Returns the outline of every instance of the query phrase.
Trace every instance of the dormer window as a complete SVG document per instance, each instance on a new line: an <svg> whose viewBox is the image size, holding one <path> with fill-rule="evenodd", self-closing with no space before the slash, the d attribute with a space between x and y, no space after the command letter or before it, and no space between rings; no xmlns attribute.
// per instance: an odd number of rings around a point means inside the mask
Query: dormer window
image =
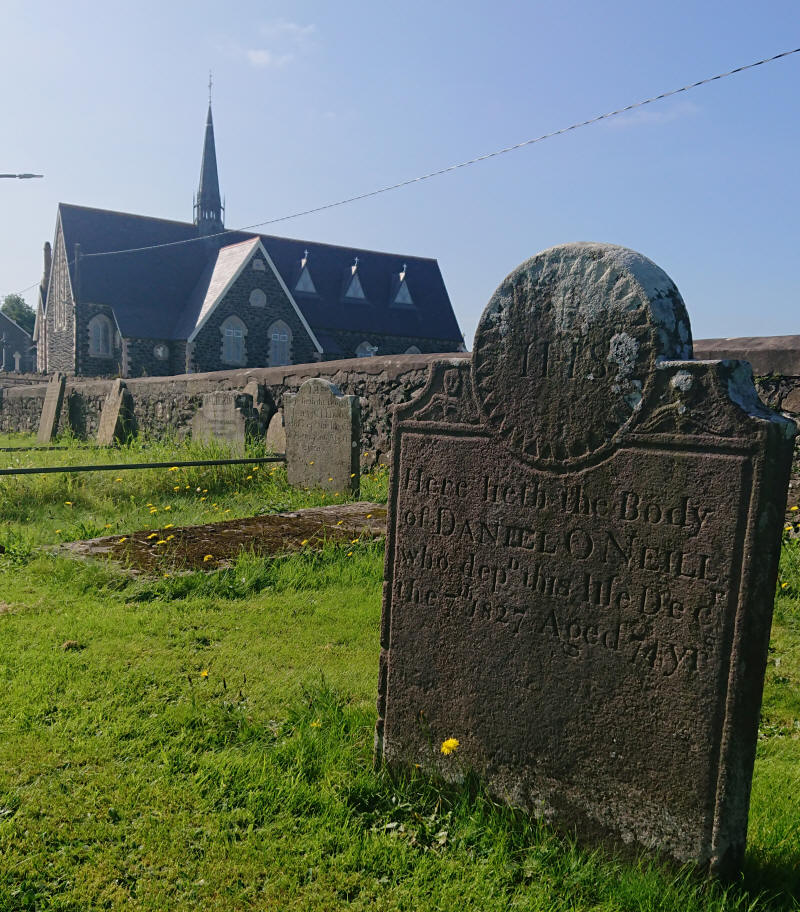
<svg viewBox="0 0 800 912"><path fill-rule="evenodd" d="M356 257L353 264L350 268L351 276L350 280L344 295L344 298L365 300L366 297L363 290L358 273L358 266L359 258Z"/></svg>
<svg viewBox="0 0 800 912"><path fill-rule="evenodd" d="M295 286L295 291L308 294L317 294L317 292L309 271L308 264L308 250L305 250L304 255L300 262L301 272Z"/></svg>
<svg viewBox="0 0 800 912"><path fill-rule="evenodd" d="M354 350L357 358L374 357L379 347L372 345L369 341L365 340Z"/></svg>
<svg viewBox="0 0 800 912"><path fill-rule="evenodd" d="M401 272L394 278L394 295L391 302L391 306L404 307L414 307L414 302L409 290L406 279L407 273L407 266L404 264Z"/></svg>
<svg viewBox="0 0 800 912"><path fill-rule="evenodd" d="M404 281L400 286L396 295L393 303L408 306L413 306L414 303L409 291L407 284Z"/></svg>
<svg viewBox="0 0 800 912"><path fill-rule="evenodd" d="M266 266L264 262L261 258L255 257L252 262L252 269L255 271L266 271Z"/></svg>

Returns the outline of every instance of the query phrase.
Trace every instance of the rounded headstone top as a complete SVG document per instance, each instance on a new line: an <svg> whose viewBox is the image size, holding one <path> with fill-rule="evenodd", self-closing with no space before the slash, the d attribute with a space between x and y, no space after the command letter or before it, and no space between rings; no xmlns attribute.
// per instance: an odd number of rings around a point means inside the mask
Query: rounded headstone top
<svg viewBox="0 0 800 912"><path fill-rule="evenodd" d="M691 329L684 302L670 277L649 259L630 249L602 243L573 243L551 248L524 262L501 283L486 307L476 331L473 353L473 373L477 402L484 421L516 455L538 467L565 471L578 469L600 459L615 446L643 399L658 361L692 359Z"/></svg>

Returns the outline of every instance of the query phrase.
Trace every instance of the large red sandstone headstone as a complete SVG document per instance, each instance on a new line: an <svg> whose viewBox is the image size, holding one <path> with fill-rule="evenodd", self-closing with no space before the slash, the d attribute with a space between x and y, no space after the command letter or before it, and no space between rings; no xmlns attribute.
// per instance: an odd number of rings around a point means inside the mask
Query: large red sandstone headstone
<svg viewBox="0 0 800 912"><path fill-rule="evenodd" d="M574 244L548 250L521 265L499 286L480 320L471 364L455 360L436 363L421 397L395 410L376 739L376 754L395 766L419 766L457 781L470 768L483 775L495 795L587 838L639 847L728 876L737 870L744 854L748 807L794 426L759 403L746 362L692 362L690 324L679 291L664 272L636 252L602 244ZM439 746L457 738L458 749L446 755Z"/></svg>

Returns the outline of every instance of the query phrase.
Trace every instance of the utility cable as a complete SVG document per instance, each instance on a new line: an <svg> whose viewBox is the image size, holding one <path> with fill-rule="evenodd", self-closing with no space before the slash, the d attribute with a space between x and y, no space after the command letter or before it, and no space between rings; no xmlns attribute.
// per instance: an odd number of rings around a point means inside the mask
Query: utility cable
<svg viewBox="0 0 800 912"><path fill-rule="evenodd" d="M449 166L379 188L325 204L266 220L236 229L230 229L210 235L153 245L114 251L104 251L81 254L81 259L85 259L140 252L182 245L252 230L332 209L399 189L468 167L614 117L697 88L784 58L800 53L799 47L682 86L625 106L541 135ZM22 291L28 291L37 286L37 282Z"/></svg>

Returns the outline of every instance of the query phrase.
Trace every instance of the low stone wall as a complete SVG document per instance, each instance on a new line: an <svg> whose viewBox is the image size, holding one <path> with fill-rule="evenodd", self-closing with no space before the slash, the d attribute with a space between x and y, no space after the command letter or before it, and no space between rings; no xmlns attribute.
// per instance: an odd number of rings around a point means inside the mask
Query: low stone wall
<svg viewBox="0 0 800 912"><path fill-rule="evenodd" d="M390 436L390 406L410 399L426 383L430 361L440 358L469 358L469 354L400 355L323 362L275 368L246 369L166 377L131 378L125 381L134 401L134 416L139 432L154 436L183 435L190 431L193 416L201 407L203 394L228 389L242 390L253 380L266 389L268 417L282 405L284 394L297 392L303 381L313 377L322 377L336 384L343 393L358 396L361 404L361 435L362 453L370 453L369 463L388 451ZM71 378L67 383L59 430L70 428L80 437L94 437L97 432L102 405L113 381ZM37 431L47 383L35 385L1 390L0 431Z"/></svg>
<svg viewBox="0 0 800 912"><path fill-rule="evenodd" d="M312 377L329 378L345 394L358 395L361 405L361 453L370 453L369 463L388 451L390 438L390 406L409 400L426 382L430 361L440 358L470 358L468 353L397 355L314 363L275 368L245 369L179 376L134 378L125 381L134 399L134 415L138 431L156 436L189 434L193 416L201 408L203 393L232 389L242 391L251 380L263 386L267 394L265 423L276 409L281 407L286 392L296 393L303 381ZM696 340L694 353L697 359L737 358L751 361L756 375L756 385L763 402L800 422L800 336L753 339ZM106 379L74 379L68 380L59 429L71 428L77 436L95 438L103 403L113 381ZM25 385L0 389L0 431L37 431L47 383L30 384L32 377L28 374ZM800 448L799 444L789 503L800 501Z"/></svg>

